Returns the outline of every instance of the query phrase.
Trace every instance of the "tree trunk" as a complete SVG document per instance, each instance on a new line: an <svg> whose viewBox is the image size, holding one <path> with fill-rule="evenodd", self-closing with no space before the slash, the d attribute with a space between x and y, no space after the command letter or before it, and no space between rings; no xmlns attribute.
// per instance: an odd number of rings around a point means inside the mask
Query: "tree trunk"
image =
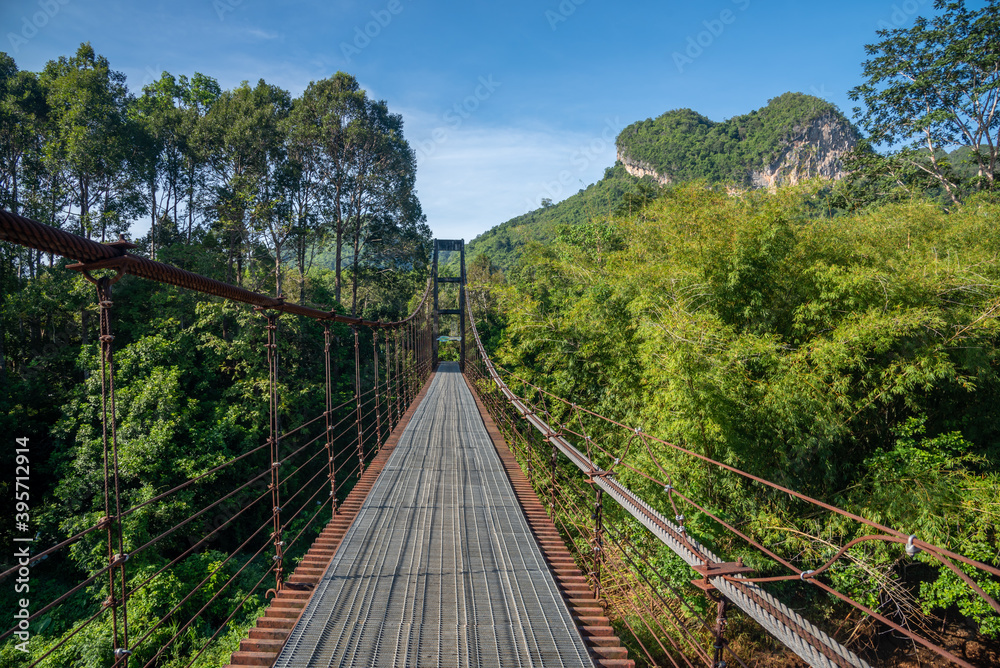
<svg viewBox="0 0 1000 668"><path fill-rule="evenodd" d="M101 243L106 243L106 213L108 209L109 193L109 189L104 192L104 202L101 209Z"/></svg>
<svg viewBox="0 0 1000 668"><path fill-rule="evenodd" d="M17 180L18 168L17 162L16 160L13 166L12 164L12 195L11 212L15 215L19 215L18 190L18 178ZM2 354L1 350L0 354Z"/></svg>
<svg viewBox="0 0 1000 668"><path fill-rule="evenodd" d="M149 185L150 189L151 217L150 240L150 258L155 260L156 242L156 232L157 212L156 191L155 180L151 180Z"/></svg>
<svg viewBox="0 0 1000 668"><path fill-rule="evenodd" d="M352 317L357 317L357 296L358 290L359 268L358 262L359 258L360 235L361 227L361 220L359 215L354 233L352 275Z"/></svg>
<svg viewBox="0 0 1000 668"><path fill-rule="evenodd" d="M336 223L336 234L335 273L335 301L339 304L341 300L342 274L342 259L343 237L343 222L338 212Z"/></svg>
<svg viewBox="0 0 1000 668"><path fill-rule="evenodd" d="M193 165L189 173L188 196L188 207L187 243L191 244L191 239L193 220L193 193L194 189L193 185L194 175Z"/></svg>
<svg viewBox="0 0 1000 668"><path fill-rule="evenodd" d="M0 329L0 387L6 388L7 382L5 346L5 342L7 327L3 325ZM6 301L7 289L7 263L4 261L0 261L0 313L4 312L4 302ZM0 321L0 325L5 324Z"/></svg>
<svg viewBox="0 0 1000 668"><path fill-rule="evenodd" d="M276 292L276 297L282 297L281 266L281 245L275 236L274 243L275 241L275 270Z"/></svg>
<svg viewBox="0 0 1000 668"><path fill-rule="evenodd" d="M7 384L6 355L5 357L5 331L0 331L0 387L6 388Z"/></svg>
<svg viewBox="0 0 1000 668"><path fill-rule="evenodd" d="M80 204L80 218L81 236L85 236L89 240L91 239L87 217L89 213L89 208L88 204L89 194L85 180L81 179L80 188L81 199Z"/></svg>
<svg viewBox="0 0 1000 668"><path fill-rule="evenodd" d="M298 299L299 303L302 303L304 299L304 293L305 275L306 271L305 262L307 240L305 234L301 234L297 250L298 254L297 260L298 260L299 277L298 284Z"/></svg>

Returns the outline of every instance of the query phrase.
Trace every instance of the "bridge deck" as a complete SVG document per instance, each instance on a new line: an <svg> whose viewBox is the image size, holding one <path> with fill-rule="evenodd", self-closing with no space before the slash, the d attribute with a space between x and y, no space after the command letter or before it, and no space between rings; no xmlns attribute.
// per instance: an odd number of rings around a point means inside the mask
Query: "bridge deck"
<svg viewBox="0 0 1000 668"><path fill-rule="evenodd" d="M535 541L457 365L442 363L429 389L348 532L277 661L276 667L381 666L592 666L588 652Z"/></svg>

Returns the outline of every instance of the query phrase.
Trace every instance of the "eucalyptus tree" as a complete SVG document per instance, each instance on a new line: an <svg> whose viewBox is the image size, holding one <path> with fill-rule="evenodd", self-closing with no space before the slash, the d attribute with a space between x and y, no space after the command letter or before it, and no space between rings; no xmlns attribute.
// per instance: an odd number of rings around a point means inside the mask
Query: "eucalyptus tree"
<svg viewBox="0 0 1000 668"><path fill-rule="evenodd" d="M431 233L415 193L411 192L398 209L388 211L369 220L357 272L362 279L357 289L358 313L369 319L385 318L392 319L407 311L407 301L420 287L428 268L428 261L431 255Z"/></svg>
<svg viewBox="0 0 1000 668"><path fill-rule="evenodd" d="M178 104L182 93L181 88L173 75L163 71L161 78L143 87L143 93L138 99L136 105L136 119L144 131L142 137L147 142L141 164L141 174L147 190L150 219L150 254L155 255L158 236L157 225L160 220L167 217L173 205L173 219L176 224L177 212L176 206L181 185L184 163L183 159L182 112Z"/></svg>
<svg viewBox="0 0 1000 668"><path fill-rule="evenodd" d="M930 20L919 16L912 27L879 30L880 42L865 46L870 59L863 64L866 81L849 92L851 99L865 104L854 109L859 124L869 137L870 145L855 153L852 166L867 176L888 180L906 188L916 185L940 187L952 202L958 202L964 189L991 190L996 187L1000 141L1000 53L996 47L1000 37L1000 0L989 0L980 9L968 10L964 1L935 0L934 7L942 13ZM951 163L947 152L962 147L977 176L964 180L961 170ZM874 152L870 146L883 146L893 149L885 157Z"/></svg>
<svg viewBox="0 0 1000 668"><path fill-rule="evenodd" d="M370 233L379 228L383 235L390 233L392 228L406 228L424 220L414 189L416 166L415 154L403 137L403 121L401 115L389 113L386 102L365 99L362 116L347 128L347 142L352 148L352 168L348 176L349 189L343 205L345 219L349 222L352 235L352 293L351 312L356 316L358 308L358 290L365 244L369 239L380 238Z"/></svg>
<svg viewBox="0 0 1000 668"><path fill-rule="evenodd" d="M23 214L44 218L48 212L41 210L38 183L45 181L40 159L44 125L47 113L44 97L36 75L28 71L19 71L13 59L0 51L0 205L16 214ZM4 254L17 259L18 272L25 270L32 276L41 261L41 252L17 247L6 248Z"/></svg>
<svg viewBox="0 0 1000 668"><path fill-rule="evenodd" d="M83 43L72 58L62 57L47 63L40 77L49 109L49 132L45 147L45 157L50 169L58 172L70 195L70 216L74 207L78 210L79 232L89 238L98 230L102 242L112 232L124 231L132 218L142 213L144 208L136 166L139 160L136 138L137 125L130 120L129 112L134 100L126 86L124 73L111 70L107 59L96 54L89 43Z"/></svg>
<svg viewBox="0 0 1000 668"><path fill-rule="evenodd" d="M323 224L324 211L329 211L327 204L331 187L322 177L329 172L329 162L324 149L324 120L329 112L329 97L321 92L322 87L313 82L301 97L295 99L284 126L288 164L286 171L286 182L288 186L289 214L292 218L295 260L298 271L298 300L303 301L305 289L305 278L307 271L307 255L322 243L326 230Z"/></svg>
<svg viewBox="0 0 1000 668"><path fill-rule="evenodd" d="M305 273L305 249L328 235L332 240L334 260L334 300L342 302L344 283L344 260L349 259L351 270L351 312L358 313L358 293L363 263L379 260L375 256L385 252L387 260L394 255L404 255L409 259L404 264L412 268L414 253L426 256L429 234L414 191L415 161L413 152L403 137L401 116L390 113L385 102L371 100L353 76L340 71L331 77L311 83L295 102L287 124L288 157L297 167L293 207L298 232L296 238L300 280Z"/></svg>
<svg viewBox="0 0 1000 668"><path fill-rule="evenodd" d="M355 171L356 149L352 128L365 124L366 95L354 77L341 71L333 76L310 84L296 104L294 141L314 141L317 151L309 157L315 159L319 176L324 183L321 232L332 233L334 248L334 300L340 302L342 293L343 247L348 219L344 205L350 191L352 175Z"/></svg>
<svg viewBox="0 0 1000 668"><path fill-rule="evenodd" d="M143 130L141 137L146 143L146 150L142 152L141 172L147 194L151 225L151 253L159 244L159 223L168 219L181 230L182 222L186 222L185 241L190 244L198 202L204 192L201 176L205 170L205 158L203 148L204 118L213 103L221 94L218 82L198 72L190 79L183 75L176 77L164 71L161 78L145 86L135 106L135 118Z"/></svg>
<svg viewBox="0 0 1000 668"><path fill-rule="evenodd" d="M25 160L30 158L33 152L37 158L40 150L43 125L46 115L46 106L44 97L36 75L28 71L19 71L14 61L8 54L0 52L0 204L15 213L20 213L21 194L20 190L21 174Z"/></svg>
<svg viewBox="0 0 1000 668"><path fill-rule="evenodd" d="M221 88L215 79L196 71L191 78L181 74L178 80L181 91L181 103L182 109L181 124L182 150L184 161L184 171L181 185L185 190L186 240L190 245L196 217L204 208L200 204L205 194L205 176L208 170L206 144L206 116L213 105L221 95ZM175 218L180 225L180 219L175 213ZM175 207L180 197L175 199Z"/></svg>
<svg viewBox="0 0 1000 668"><path fill-rule="evenodd" d="M283 152L282 119L287 116L291 103L288 92L260 80L252 89L246 81L235 89L223 92L207 112L204 141L207 159L214 177L212 201L217 228L226 243L227 264L226 280L243 283L244 260L250 257L257 233L270 228L278 211L273 202L276 194L275 173Z"/></svg>

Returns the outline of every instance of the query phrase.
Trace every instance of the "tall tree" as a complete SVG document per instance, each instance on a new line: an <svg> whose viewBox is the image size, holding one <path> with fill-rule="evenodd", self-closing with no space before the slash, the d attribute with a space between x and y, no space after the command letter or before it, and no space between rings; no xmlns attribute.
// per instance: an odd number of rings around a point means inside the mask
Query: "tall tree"
<svg viewBox="0 0 1000 668"><path fill-rule="evenodd" d="M198 72L189 79L184 74L179 77L183 107L181 130L184 164L184 174L182 182L186 197L186 241L191 244L196 213L204 208L198 205L206 190L204 177L208 164L206 146L207 123L205 119L214 103L220 98L222 91L217 81L213 78ZM180 220L175 214L175 218L180 224Z"/></svg>
<svg viewBox="0 0 1000 668"><path fill-rule="evenodd" d="M324 228L330 230L334 239L335 273L334 300L341 302L343 246L349 217L343 203L349 199L352 175L356 172L357 150L356 141L357 133L352 130L365 123L366 96L353 76L339 71L334 76L310 84L302 96L296 121L301 133L307 133L306 124L312 126L319 151L317 157L319 173L325 185Z"/></svg>
<svg viewBox="0 0 1000 668"><path fill-rule="evenodd" d="M47 114L44 96L35 74L27 71L19 71L13 59L5 53L0 52L0 204L15 213L20 213L20 175L25 158L31 154L39 152L43 123Z"/></svg>
<svg viewBox="0 0 1000 668"><path fill-rule="evenodd" d="M132 218L142 213L144 208L135 166L137 162L136 127L129 119L129 110L134 101L127 88L124 74L111 70L107 59L96 54L89 43L83 43L72 58L62 57L47 64L41 76L52 120L50 137L46 145L46 156L53 169L59 170L78 210L79 232L89 238L98 230L102 242L110 232L124 231Z"/></svg>
<svg viewBox="0 0 1000 668"><path fill-rule="evenodd" d="M298 301L304 299L307 252L323 241L324 228L321 224L324 204L328 200L330 188L322 176L328 172L328 161L323 142L323 124L325 116L331 111L328 107L329 100L326 95L318 94L319 88L316 83L312 83L302 97L295 99L285 126L288 159L289 163L287 171L290 203L290 214L293 218L296 265L298 269Z"/></svg>
<svg viewBox="0 0 1000 668"><path fill-rule="evenodd" d="M290 95L285 91L261 80L252 89L246 81L234 90L224 92L213 104L207 115L206 141L210 164L216 180L213 206L219 230L225 238L227 247L227 280L243 281L244 260L252 252L255 228L260 223L267 227L276 210L270 200L273 195L274 175L281 154L283 142L280 126L290 107Z"/></svg>
<svg viewBox="0 0 1000 668"><path fill-rule="evenodd" d="M403 253L410 268L421 263L413 253L426 253L426 241L430 235L414 192L415 162L413 152L403 137L401 116L389 113L385 102L370 100L353 76L338 71L334 76L311 84L297 101L289 119L289 157L301 167L295 206L297 223L304 233L297 235L300 275L304 274L304 253L310 236L318 240L327 234L333 238L335 279L334 299L342 303L344 257L351 259L351 313L358 314L358 296L363 264L370 261L381 262L375 255L385 254L385 265L391 264L393 256ZM391 241L401 242L397 249L392 249ZM368 240L377 240L368 248Z"/></svg>
<svg viewBox="0 0 1000 668"><path fill-rule="evenodd" d="M185 241L190 244L198 202L204 190L204 179L199 178L204 171L206 161L203 149L205 117L210 107L221 94L218 82L198 72L190 79L183 75L177 78L165 71L160 79L144 87L142 96L137 100L135 117L143 131L142 136L148 146L140 169L147 191L151 225L151 251L155 252L159 237L158 226L167 219L181 232L186 226Z"/></svg>
<svg viewBox="0 0 1000 668"><path fill-rule="evenodd" d="M176 205L183 168L181 125L181 111L178 105L182 90L171 73L163 72L161 78L144 87L142 96L138 98L135 108L137 121L143 131L141 135L146 144L139 170L147 189L150 220L150 252L154 257L157 244L157 222L169 215L172 202ZM174 206L174 218L176 223L176 206Z"/></svg>
<svg viewBox="0 0 1000 668"><path fill-rule="evenodd" d="M348 130L349 143L353 148L353 168L349 177L350 186L346 203L346 219L350 221L353 235L352 272L352 315L357 315L359 282L362 269L363 242L368 238L368 232L378 227L385 229L387 225L402 226L422 219L422 213L414 192L416 159L414 154L402 134L402 117L397 114L390 114L384 101L365 100L364 115L353 123Z"/></svg>
<svg viewBox="0 0 1000 668"><path fill-rule="evenodd" d="M995 46L1000 38L1000 0L988 0L980 10L969 10L963 1L935 0L934 7L942 13L930 20L919 16L912 27L877 31L882 41L865 46L870 58L864 64L865 82L848 92L852 100L861 100L866 107L854 109L859 124L867 134L872 145L894 148L887 156L879 156L868 146L857 151L851 166L874 178L887 177L905 187L925 181L941 188L952 202L958 202L964 189L995 189L1000 149L1000 50ZM966 181L948 160L947 151L967 146L967 160L975 166L977 175Z"/></svg>

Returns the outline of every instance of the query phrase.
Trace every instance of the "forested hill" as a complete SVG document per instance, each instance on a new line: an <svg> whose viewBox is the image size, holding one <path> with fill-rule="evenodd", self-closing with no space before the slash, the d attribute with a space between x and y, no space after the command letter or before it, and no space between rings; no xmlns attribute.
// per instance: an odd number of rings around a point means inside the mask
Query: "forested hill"
<svg viewBox="0 0 1000 668"><path fill-rule="evenodd" d="M627 126L617 138L618 158L635 175L652 175L663 184L698 179L750 187L773 187L819 176L836 179L843 174L842 157L858 142L858 133L835 106L814 96L789 92L773 99L763 108L720 122L714 122L689 108L670 111L655 119L648 119Z"/></svg>
<svg viewBox="0 0 1000 668"><path fill-rule="evenodd" d="M557 204L545 206L500 224L470 241L470 255L486 254L497 267L506 270L515 264L525 243L551 241L563 225L576 225L600 216L607 216L631 202L641 204L659 186L700 179L742 187L774 187L818 176L835 179L843 175L842 156L857 144L858 132L835 106L819 98L799 93L787 93L771 100L764 108L717 123L687 108L668 112L657 118L637 122L625 128L617 137L618 159L600 181Z"/></svg>
<svg viewBox="0 0 1000 668"><path fill-rule="evenodd" d="M469 257L485 253L497 267L506 270L515 264L524 245L531 241L543 242L554 237L559 227L563 225L576 225L600 216L607 216L621 204L626 193L633 191L641 180L630 175L620 163L606 170L602 179L557 204L550 204L511 219L494 227L473 239L469 245Z"/></svg>

